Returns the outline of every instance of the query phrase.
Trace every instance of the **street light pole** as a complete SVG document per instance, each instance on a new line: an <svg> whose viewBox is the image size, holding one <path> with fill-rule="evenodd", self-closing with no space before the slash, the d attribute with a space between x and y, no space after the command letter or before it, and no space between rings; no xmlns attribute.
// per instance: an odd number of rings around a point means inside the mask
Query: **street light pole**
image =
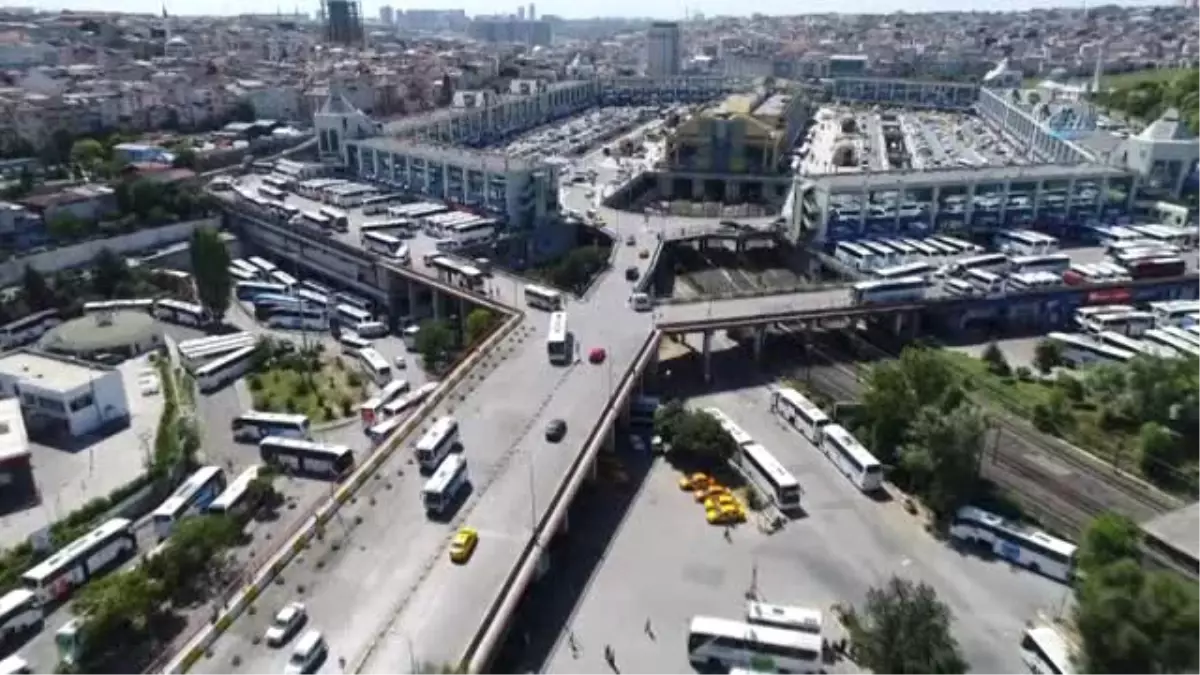
<svg viewBox="0 0 1200 675"><path fill-rule="evenodd" d="M529 486L530 496L530 519L531 537L536 534L537 519L536 502L536 495L534 475L533 452L532 449L527 461L528 467Z"/></svg>

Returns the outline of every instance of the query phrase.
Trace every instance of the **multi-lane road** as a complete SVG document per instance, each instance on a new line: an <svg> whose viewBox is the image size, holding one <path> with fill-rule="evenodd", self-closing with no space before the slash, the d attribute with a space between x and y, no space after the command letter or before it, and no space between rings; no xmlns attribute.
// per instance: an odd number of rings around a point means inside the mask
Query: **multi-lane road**
<svg viewBox="0 0 1200 675"><path fill-rule="evenodd" d="M581 355L596 345L607 349L607 362L596 366L583 359L563 368L550 365L545 345L546 316L528 307L522 325L489 358L491 371L472 373L430 418L448 414L457 417L474 489L450 523L426 519L418 494L423 480L409 460L415 433L333 523L329 533L283 573L283 581L264 592L256 604L257 610L240 618L212 648L213 655L192 668L202 672L269 672L282 668L288 653L256 644L274 610L297 598L308 604L312 626L323 631L330 643L331 657L320 671L402 672L416 670L421 664L456 662L470 641L546 507L621 378L653 326L651 313L635 313L627 304L631 286L621 271L632 265L645 272L658 245L657 222L637 217L609 223L618 237L610 269L580 301L568 304L569 325ZM460 523L479 529L481 544L468 566L452 566L445 551L449 538ZM493 281L493 292L504 302L523 308L516 278L512 283ZM616 166L597 152L581 161L598 169L600 185L615 177ZM544 440L544 427L555 417L567 421L567 438L555 445ZM586 200L584 187L569 187L563 199L568 205ZM414 250L413 263L420 272L421 254ZM630 234L636 239L633 245L623 243Z"/></svg>

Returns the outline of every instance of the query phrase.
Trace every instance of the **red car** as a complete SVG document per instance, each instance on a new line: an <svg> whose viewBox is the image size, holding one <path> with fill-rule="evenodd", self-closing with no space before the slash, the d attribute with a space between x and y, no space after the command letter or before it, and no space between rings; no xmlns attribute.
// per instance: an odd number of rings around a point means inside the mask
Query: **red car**
<svg viewBox="0 0 1200 675"><path fill-rule="evenodd" d="M598 347L590 349L588 358L590 363L595 364L603 363L606 358L606 352L604 348Z"/></svg>

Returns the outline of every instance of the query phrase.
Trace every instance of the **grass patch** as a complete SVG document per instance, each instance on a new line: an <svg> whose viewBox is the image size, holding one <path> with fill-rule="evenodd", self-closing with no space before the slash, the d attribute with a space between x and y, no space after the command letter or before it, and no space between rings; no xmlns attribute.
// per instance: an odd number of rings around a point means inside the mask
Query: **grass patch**
<svg viewBox="0 0 1200 675"><path fill-rule="evenodd" d="M1187 68L1165 68L1161 69L1149 69L1117 74L1105 75L1101 77L1101 88L1120 88L1131 87L1143 82L1170 82L1182 75L1186 74L1195 69Z"/></svg>
<svg viewBox="0 0 1200 675"><path fill-rule="evenodd" d="M278 364L248 376L248 384L252 393L254 409L271 412L299 413L307 415L313 423L318 423L343 419L356 414L357 404L369 397L369 380L351 364L347 364L339 357L321 360L319 369L314 372L301 370L285 364Z"/></svg>

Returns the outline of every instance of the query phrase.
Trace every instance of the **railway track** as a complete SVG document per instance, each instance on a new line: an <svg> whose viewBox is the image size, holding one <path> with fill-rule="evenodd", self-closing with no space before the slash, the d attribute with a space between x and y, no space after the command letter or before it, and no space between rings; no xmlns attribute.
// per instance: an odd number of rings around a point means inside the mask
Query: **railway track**
<svg viewBox="0 0 1200 675"><path fill-rule="evenodd" d="M1164 493L1057 439L1046 437L1024 423L988 406L998 436L988 452L982 467L985 477L1015 492L1048 524L1065 533L1078 534L1095 515L1108 511L1124 514L1139 522L1183 506L1182 501ZM829 394L854 399L861 389L859 374L861 367L849 365L826 347L816 347L811 350L833 365L821 368L821 378L813 377L814 387L830 386ZM887 352L860 339L853 345L858 357L865 350L875 359L892 358Z"/></svg>

